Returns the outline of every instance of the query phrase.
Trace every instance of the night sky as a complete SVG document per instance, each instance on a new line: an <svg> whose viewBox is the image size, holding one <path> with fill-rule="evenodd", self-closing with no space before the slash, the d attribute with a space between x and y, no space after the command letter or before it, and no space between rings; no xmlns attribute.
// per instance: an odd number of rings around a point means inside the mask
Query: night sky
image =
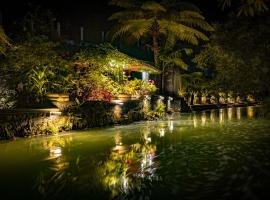
<svg viewBox="0 0 270 200"><path fill-rule="evenodd" d="M100 16L108 16L117 9L113 6L108 5L109 0L74 0L70 1L68 0L64 1L50 0L41 0L37 1L31 0L20 0L22 1L14 0L5 0L1 2L0 8L3 14L3 18L4 24L8 24L12 21L16 20L25 15L29 7L29 3L36 5L40 5L44 8L50 9L54 13L56 17L61 18L63 17L68 18L78 18L80 19L87 18L94 15L97 17ZM217 4L215 0L203 0L205 1L197 0L189 0L196 4L202 10L204 15L211 20L215 18L218 15L222 12L217 8Z"/></svg>

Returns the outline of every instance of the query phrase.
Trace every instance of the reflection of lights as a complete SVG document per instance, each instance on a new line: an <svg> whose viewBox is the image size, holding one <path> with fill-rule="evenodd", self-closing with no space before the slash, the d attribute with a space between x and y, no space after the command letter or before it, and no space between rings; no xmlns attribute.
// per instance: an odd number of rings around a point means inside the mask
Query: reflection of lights
<svg viewBox="0 0 270 200"><path fill-rule="evenodd" d="M213 110L211 110L210 116L210 120L213 122L215 122L215 111Z"/></svg>
<svg viewBox="0 0 270 200"><path fill-rule="evenodd" d="M224 118L225 112L224 114L224 109L220 109L219 112L219 118L220 124L223 124L224 122Z"/></svg>
<svg viewBox="0 0 270 200"><path fill-rule="evenodd" d="M115 100L111 100L111 102L119 105L123 105L123 101L119 99L113 99Z"/></svg>
<svg viewBox="0 0 270 200"><path fill-rule="evenodd" d="M194 128L197 128L198 126L198 122L196 114L194 114L193 120Z"/></svg>
<svg viewBox="0 0 270 200"><path fill-rule="evenodd" d="M121 143L122 139L122 138L119 132L117 132L114 137L115 143L117 145L122 145L122 141Z"/></svg>
<svg viewBox="0 0 270 200"><path fill-rule="evenodd" d="M164 137L165 133L165 128L161 128L159 129L160 137Z"/></svg>
<svg viewBox="0 0 270 200"><path fill-rule="evenodd" d="M253 106L249 106L248 108L247 106L247 116L250 120L251 119L254 117L254 107Z"/></svg>
<svg viewBox="0 0 270 200"><path fill-rule="evenodd" d="M202 121L202 126L205 126L206 124L206 113L204 112L203 111L201 119Z"/></svg>
<svg viewBox="0 0 270 200"><path fill-rule="evenodd" d="M237 107L237 119L240 120L241 118L241 108L239 107Z"/></svg>
<svg viewBox="0 0 270 200"><path fill-rule="evenodd" d="M50 149L50 157L53 158L57 158L61 156L62 154L62 152L61 147L54 147Z"/></svg>
<svg viewBox="0 0 270 200"><path fill-rule="evenodd" d="M147 137L147 141L146 139L147 142L151 142L151 137Z"/></svg>
<svg viewBox="0 0 270 200"><path fill-rule="evenodd" d="M172 132L174 128L174 122L173 121L169 121L168 124L169 130Z"/></svg>
<svg viewBox="0 0 270 200"><path fill-rule="evenodd" d="M120 119L121 117L122 109L120 105L115 105L114 109L113 110L114 114L117 119Z"/></svg>
<svg viewBox="0 0 270 200"><path fill-rule="evenodd" d="M228 120L231 121L232 119L233 111L232 113L233 109L234 108L228 108L227 112L228 116Z"/></svg>

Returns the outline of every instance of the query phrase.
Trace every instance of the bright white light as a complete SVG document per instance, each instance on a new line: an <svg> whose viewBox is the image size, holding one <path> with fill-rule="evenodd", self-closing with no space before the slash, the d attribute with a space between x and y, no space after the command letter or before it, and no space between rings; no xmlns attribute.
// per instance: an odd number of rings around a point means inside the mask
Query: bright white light
<svg viewBox="0 0 270 200"><path fill-rule="evenodd" d="M160 137L164 137L165 133L165 129L163 128L161 128L159 129Z"/></svg>
<svg viewBox="0 0 270 200"><path fill-rule="evenodd" d="M169 130L172 132L174 128L174 126L173 121L169 121Z"/></svg>
<svg viewBox="0 0 270 200"><path fill-rule="evenodd" d="M60 112L54 111L50 111L50 118L53 119L51 118L56 118L60 116L62 113Z"/></svg>
<svg viewBox="0 0 270 200"><path fill-rule="evenodd" d="M119 99L115 99L117 100L112 100L112 102L119 105L123 105L123 101Z"/></svg>
<svg viewBox="0 0 270 200"><path fill-rule="evenodd" d="M61 156L62 154L62 152L61 147L54 147L50 149L50 157L55 158L57 158Z"/></svg>

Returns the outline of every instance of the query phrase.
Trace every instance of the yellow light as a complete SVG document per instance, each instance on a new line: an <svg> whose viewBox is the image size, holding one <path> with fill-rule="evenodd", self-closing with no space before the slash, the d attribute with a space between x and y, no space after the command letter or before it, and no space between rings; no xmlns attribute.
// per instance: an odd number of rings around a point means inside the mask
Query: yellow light
<svg viewBox="0 0 270 200"><path fill-rule="evenodd" d="M227 112L228 116L228 121L231 121L232 119L233 111L232 113L233 109L234 108L228 108Z"/></svg>
<svg viewBox="0 0 270 200"><path fill-rule="evenodd" d="M202 122L202 126L205 126L206 125L206 121L207 117L206 119L206 113L204 111L202 114L202 119L201 117Z"/></svg>
<svg viewBox="0 0 270 200"><path fill-rule="evenodd" d="M248 108L247 106L247 116L250 120L251 119L254 117L254 107L253 106L249 106Z"/></svg>

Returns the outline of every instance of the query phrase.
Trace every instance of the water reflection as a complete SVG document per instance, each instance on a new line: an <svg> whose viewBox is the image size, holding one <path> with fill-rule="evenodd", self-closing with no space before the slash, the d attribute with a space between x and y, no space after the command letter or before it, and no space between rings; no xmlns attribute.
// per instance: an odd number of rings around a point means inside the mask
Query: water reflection
<svg viewBox="0 0 270 200"><path fill-rule="evenodd" d="M159 183L164 184L168 194L172 187L177 193L179 182L184 185L183 190L193 188L194 184L201 185L207 184L218 178L218 170L228 166L228 157L240 152L236 142L231 142L231 137L239 143L247 140L250 135L246 135L247 126L252 127L249 119L256 117L256 110L253 106L246 108L232 108L194 113L178 116L172 116L166 120L147 122L128 126L123 128L105 129L97 133L93 130L75 136L51 137L39 143L38 148L42 150L42 160L36 174L35 189L46 199L65 199L56 197L70 193L67 188L75 188L78 195L93 195L93 199L109 199L108 192L112 199L124 198L132 196L135 200L141 198L135 195L142 195L147 200L147 193ZM225 126L235 123L244 125L243 131L238 134L238 126ZM200 183L195 180L198 173L202 173L202 177L211 177L208 179L202 179ZM104 194L103 198L98 198L94 195L99 192ZM246 150L243 153L239 158L245 158ZM228 138L230 129L234 129L232 133ZM219 134L220 130L227 134ZM160 179L166 180L166 185ZM245 140L240 140L245 137Z"/></svg>
<svg viewBox="0 0 270 200"><path fill-rule="evenodd" d="M254 116L254 106L249 106L251 107L247 107L247 115L249 119L252 119Z"/></svg>
<svg viewBox="0 0 270 200"><path fill-rule="evenodd" d="M237 107L236 110L237 119L240 120L241 120L241 109L242 111L241 107Z"/></svg>
<svg viewBox="0 0 270 200"><path fill-rule="evenodd" d="M225 114L224 109L220 109L219 112L219 122L222 126L224 124L225 118Z"/></svg>
<svg viewBox="0 0 270 200"><path fill-rule="evenodd" d="M155 178L155 172L157 168L157 163L155 162L156 150L156 145L151 144L151 135L149 127L145 127L141 132L141 143L137 143L130 145L123 145L114 147L110 153L107 159L100 165L98 170L101 182L104 187L108 189L111 193L111 199L122 194L127 194L131 192L134 188L140 187L143 181L147 180L151 180ZM165 128L160 128L160 134L164 136L165 134ZM118 136L115 137L118 138Z"/></svg>
<svg viewBox="0 0 270 200"><path fill-rule="evenodd" d="M204 126L206 125L206 121L207 117L206 116L206 112L203 112L202 115L201 120L202 118L202 122L201 125Z"/></svg>
<svg viewBox="0 0 270 200"><path fill-rule="evenodd" d="M231 121L233 117L233 108L228 108L227 111L228 121Z"/></svg>
<svg viewBox="0 0 270 200"><path fill-rule="evenodd" d="M249 107L240 107L234 108L236 107L225 108L227 109L212 110L201 112L195 112L191 114L190 115L190 120L192 120L194 129L195 128L209 126L213 125L217 122L222 126L229 122L231 122L235 120L249 119L253 119L256 113L255 114L255 109L254 105Z"/></svg>

